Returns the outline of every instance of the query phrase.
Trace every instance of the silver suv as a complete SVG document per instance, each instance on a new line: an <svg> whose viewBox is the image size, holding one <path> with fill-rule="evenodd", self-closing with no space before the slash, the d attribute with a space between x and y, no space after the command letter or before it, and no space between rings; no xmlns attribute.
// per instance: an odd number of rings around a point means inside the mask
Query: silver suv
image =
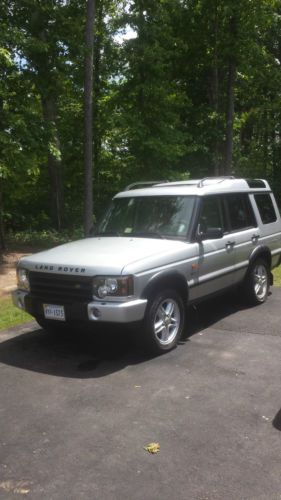
<svg viewBox="0 0 281 500"><path fill-rule="evenodd" d="M175 347L183 331L187 305L201 300L213 294L220 293L231 287L239 286L246 300L251 304L262 304L267 298L272 278L271 269L279 265L281 260L281 219L275 200L267 181L222 177L179 182L145 183L133 185L115 196L106 214L100 223L93 237L70 243L20 259L17 270L18 288L13 294L14 304L32 314L44 329L68 328L78 323L92 324L105 322L122 323L141 323L140 333L152 351L160 353Z"/></svg>

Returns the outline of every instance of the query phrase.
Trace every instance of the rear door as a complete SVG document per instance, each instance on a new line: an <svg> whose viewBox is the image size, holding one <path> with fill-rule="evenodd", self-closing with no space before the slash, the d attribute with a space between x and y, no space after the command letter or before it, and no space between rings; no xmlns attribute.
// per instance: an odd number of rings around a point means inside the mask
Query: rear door
<svg viewBox="0 0 281 500"><path fill-rule="evenodd" d="M237 193L225 195L225 203L229 226L229 238L233 244L235 272L233 274L233 279L234 283L238 283L243 280L248 267L249 259L250 256L255 247L259 244L260 237L260 233L252 207L250 202L248 193Z"/></svg>
<svg viewBox="0 0 281 500"><path fill-rule="evenodd" d="M259 240L259 244L267 246L271 250L272 260L272 268L279 264L281 252L281 232L280 215L274 197L272 193L266 192L268 193L259 193L250 195L253 203L256 208L257 219L261 230L261 236Z"/></svg>

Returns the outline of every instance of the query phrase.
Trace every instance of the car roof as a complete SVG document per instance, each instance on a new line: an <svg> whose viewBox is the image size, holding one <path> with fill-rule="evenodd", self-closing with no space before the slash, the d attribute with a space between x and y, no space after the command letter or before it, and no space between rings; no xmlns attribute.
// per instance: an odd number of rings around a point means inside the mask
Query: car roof
<svg viewBox="0 0 281 500"><path fill-rule="evenodd" d="M208 177L201 179L197 179L184 181L168 182L154 182L156 183L146 181L132 184L123 191L117 194L116 197L127 197L150 196L183 195L191 195L202 196L212 194L246 192L265 192L271 191L270 187L267 181L263 179L251 179L235 178L231 176L229 177Z"/></svg>

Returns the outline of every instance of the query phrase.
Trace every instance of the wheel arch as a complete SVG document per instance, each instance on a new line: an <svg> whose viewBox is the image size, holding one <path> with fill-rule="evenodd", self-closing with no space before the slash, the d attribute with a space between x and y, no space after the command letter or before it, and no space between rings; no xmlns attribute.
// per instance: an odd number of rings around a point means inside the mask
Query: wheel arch
<svg viewBox="0 0 281 500"><path fill-rule="evenodd" d="M272 283L272 275L270 271L271 263L271 253L268 247L264 246L257 247L252 253L247 271L243 281L241 290L243 295L244 299L248 305L258 305L263 303L267 300L269 288ZM264 280L263 271L258 270L260 266L256 266L259 260L264 262L264 265L267 271L268 279Z"/></svg>
<svg viewBox="0 0 281 500"><path fill-rule="evenodd" d="M159 291L164 290L163 288L172 289L178 292L181 296L184 301L188 301L188 287L187 282L184 276L178 272L171 271L154 275L149 281L144 289L142 294L142 298L150 298L151 296Z"/></svg>
<svg viewBox="0 0 281 500"><path fill-rule="evenodd" d="M267 246L263 245L262 246L256 247L250 255L249 264L250 265L256 260L259 258L263 258L268 265L270 271L271 267L272 258L270 250Z"/></svg>

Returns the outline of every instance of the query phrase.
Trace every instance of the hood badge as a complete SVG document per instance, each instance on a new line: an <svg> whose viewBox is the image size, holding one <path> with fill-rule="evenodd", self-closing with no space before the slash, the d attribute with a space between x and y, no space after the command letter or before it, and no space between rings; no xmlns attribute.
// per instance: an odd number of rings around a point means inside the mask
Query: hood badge
<svg viewBox="0 0 281 500"><path fill-rule="evenodd" d="M35 270L40 271L54 271L66 273L68 272L73 273L85 273L86 271L86 269L84 268L72 266L60 266L46 265L42 264L38 265L36 263L35 268Z"/></svg>

